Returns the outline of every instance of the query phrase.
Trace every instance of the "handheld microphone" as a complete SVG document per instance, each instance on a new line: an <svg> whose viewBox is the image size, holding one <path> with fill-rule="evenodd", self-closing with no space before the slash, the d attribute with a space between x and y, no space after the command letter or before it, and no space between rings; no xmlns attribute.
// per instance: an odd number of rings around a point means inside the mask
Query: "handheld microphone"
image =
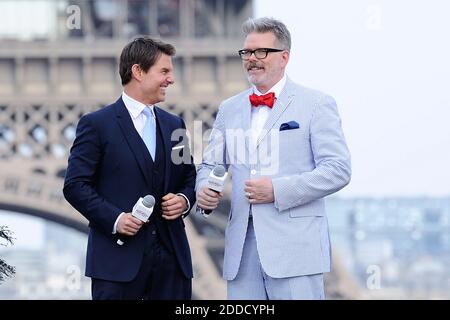
<svg viewBox="0 0 450 320"><path fill-rule="evenodd" d="M210 174L208 178L208 184L207 188L218 193L222 192L225 182L228 173L226 171L223 165L218 165L214 167L214 168L210 173ZM201 214L205 217L207 217L212 211L213 210L205 209L198 208Z"/></svg>
<svg viewBox="0 0 450 320"><path fill-rule="evenodd" d="M132 216L140 220L145 223L149 218L152 214L155 203L155 198L151 195L147 195L143 198L139 198L137 202L134 206L132 212ZM118 245L122 245L125 243L120 239L118 239L117 242Z"/></svg>

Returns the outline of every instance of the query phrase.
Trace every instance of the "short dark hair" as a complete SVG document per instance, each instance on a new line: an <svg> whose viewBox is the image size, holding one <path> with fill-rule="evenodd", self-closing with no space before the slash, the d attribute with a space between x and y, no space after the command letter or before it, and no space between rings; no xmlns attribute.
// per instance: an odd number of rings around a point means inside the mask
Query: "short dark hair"
<svg viewBox="0 0 450 320"><path fill-rule="evenodd" d="M143 71L147 72L151 66L153 66L162 53L171 56L175 55L175 49L173 45L165 43L159 40L154 39L144 36L146 37L139 37L130 42L123 49L120 58L119 71L121 79L122 85L129 83L132 77L132 71L131 69L134 64L138 64Z"/></svg>

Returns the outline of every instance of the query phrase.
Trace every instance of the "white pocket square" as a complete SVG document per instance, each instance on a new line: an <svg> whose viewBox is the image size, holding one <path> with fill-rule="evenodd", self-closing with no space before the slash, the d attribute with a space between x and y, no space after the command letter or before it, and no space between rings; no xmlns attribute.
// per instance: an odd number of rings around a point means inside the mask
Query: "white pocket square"
<svg viewBox="0 0 450 320"><path fill-rule="evenodd" d="M184 148L184 145L179 145L181 146L176 146L172 148L172 150L176 150Z"/></svg>

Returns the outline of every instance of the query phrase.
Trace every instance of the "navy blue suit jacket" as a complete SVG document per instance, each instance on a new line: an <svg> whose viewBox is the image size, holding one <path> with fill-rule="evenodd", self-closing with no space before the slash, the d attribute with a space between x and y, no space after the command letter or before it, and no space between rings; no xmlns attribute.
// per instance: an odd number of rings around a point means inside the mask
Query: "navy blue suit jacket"
<svg viewBox="0 0 450 320"><path fill-rule="evenodd" d="M86 269L86 276L112 281L131 281L138 272L143 256L146 236L144 232L138 232L135 236L127 238L124 246L119 246L116 242L119 236L112 234L114 223L121 212L130 212L138 199L148 194L153 194L151 184L151 157L143 141L134 127L132 120L121 98L116 102L97 111L83 116L78 123L76 137L71 150L64 185L64 196L70 204L88 219L90 227L87 252ZM155 106L156 119L160 125L164 143L165 161L164 193L183 193L189 199L191 206L195 204L195 167L192 161L186 136L179 137L177 141L171 141L172 132L177 129L184 129L185 125L182 119ZM190 250L185 231L182 217L171 221L166 221L174 252L183 274L188 278L192 278L192 267ZM171 161L172 147L181 144L185 147L176 149L177 154L188 152L187 157L189 161L177 164ZM153 211L153 215L161 213Z"/></svg>

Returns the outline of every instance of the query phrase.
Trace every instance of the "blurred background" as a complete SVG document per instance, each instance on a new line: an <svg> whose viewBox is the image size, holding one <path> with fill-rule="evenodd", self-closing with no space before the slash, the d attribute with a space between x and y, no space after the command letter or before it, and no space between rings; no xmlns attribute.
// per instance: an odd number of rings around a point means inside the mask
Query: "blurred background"
<svg viewBox="0 0 450 320"><path fill-rule="evenodd" d="M149 34L175 45L177 52L174 61L176 84L170 88L163 108L184 117L190 130L196 164L200 161L203 143L214 120L220 101L248 87L237 52L242 46L241 24L249 17L272 16L283 21L291 32L293 43L287 74L295 81L331 94L337 101L352 158L353 176L349 186L326 200L333 251L333 272L326 275L327 299L450 299L450 171L447 167L450 162L450 97L448 93L450 82L450 46L447 40L450 35L450 3L445 0L418 1L356 0L279 1L258 0L0 0L0 226L6 226L13 232L14 244L10 245L0 239L0 258L16 268L16 275L0 283L0 299L90 299L90 280L84 276L87 221L62 198L62 187L68 155L79 117L114 101L122 92L118 70L118 60L122 47L136 35ZM225 283L221 278L225 229L229 207L229 189L224 202L207 220L193 212L186 220L194 265L194 299L225 299Z"/></svg>

